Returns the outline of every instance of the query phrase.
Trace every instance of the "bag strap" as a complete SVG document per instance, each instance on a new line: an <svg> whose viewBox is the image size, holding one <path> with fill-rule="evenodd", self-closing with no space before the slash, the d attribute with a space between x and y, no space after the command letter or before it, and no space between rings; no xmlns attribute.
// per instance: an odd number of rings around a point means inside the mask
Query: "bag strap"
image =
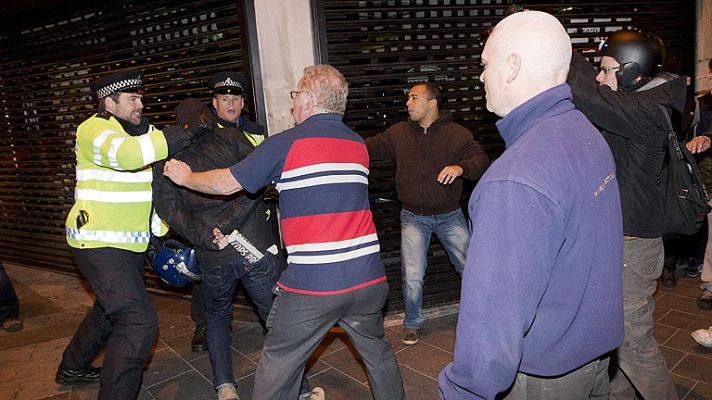
<svg viewBox="0 0 712 400"><path fill-rule="evenodd" d="M680 145L677 139L677 134L674 129L669 115L667 109L663 106L657 103L657 105L661 110L664 116L664 118L667 124L668 132L668 152L672 161L674 155L674 160L682 160L684 157L681 150Z"/></svg>

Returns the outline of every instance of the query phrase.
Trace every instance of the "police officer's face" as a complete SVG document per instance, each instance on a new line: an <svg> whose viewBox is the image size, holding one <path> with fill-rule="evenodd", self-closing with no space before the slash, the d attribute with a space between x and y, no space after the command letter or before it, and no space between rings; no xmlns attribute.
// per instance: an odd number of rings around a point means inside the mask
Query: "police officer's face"
<svg viewBox="0 0 712 400"><path fill-rule="evenodd" d="M620 64L613 58L609 56L603 56L601 60L600 66L600 70L596 78L597 82L601 85L607 85L615 92L618 88L618 84L616 76L616 72L620 69Z"/></svg>
<svg viewBox="0 0 712 400"><path fill-rule="evenodd" d="M114 102L110 97L106 97L105 105L107 110L117 117L125 120L135 125L139 125L141 120L143 105L141 99L143 95L136 93L125 93L123 92L119 94L118 102Z"/></svg>
<svg viewBox="0 0 712 400"><path fill-rule="evenodd" d="M242 95L226 94L218 94L213 99L213 105L218 116L224 120L233 123L237 122L241 114L241 112L244 106L244 100Z"/></svg>

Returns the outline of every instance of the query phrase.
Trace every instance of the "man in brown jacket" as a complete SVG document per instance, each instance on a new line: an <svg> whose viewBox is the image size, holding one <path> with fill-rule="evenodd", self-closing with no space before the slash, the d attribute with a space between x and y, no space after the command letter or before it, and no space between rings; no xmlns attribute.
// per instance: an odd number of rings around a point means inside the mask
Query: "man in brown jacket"
<svg viewBox="0 0 712 400"><path fill-rule="evenodd" d="M382 133L366 140L370 161L391 160L396 162L396 190L402 206L401 217L401 252L404 307L406 315L402 340L405 345L413 345L419 341L419 331L425 322L422 313L422 297L424 278L427 266L427 253L431 236L435 234L441 242L457 272L461 274L465 264L465 256L470 236L470 230L459 204L462 192L463 182L459 178L478 179L490 163L481 145L475 141L471 132L453 121L452 115L441 111L443 101L442 90L437 84L425 82L416 84L410 89L407 103L409 119L395 124Z"/></svg>

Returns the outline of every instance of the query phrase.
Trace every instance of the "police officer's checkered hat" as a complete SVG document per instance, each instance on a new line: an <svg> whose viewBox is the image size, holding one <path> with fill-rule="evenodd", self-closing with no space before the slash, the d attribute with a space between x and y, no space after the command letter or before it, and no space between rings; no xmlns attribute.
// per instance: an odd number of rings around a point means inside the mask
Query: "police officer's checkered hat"
<svg viewBox="0 0 712 400"><path fill-rule="evenodd" d="M91 90L101 99L118 92L139 92L142 86L142 76L141 72L134 70L125 71L110 73L99 78L92 82L90 85Z"/></svg>
<svg viewBox="0 0 712 400"><path fill-rule="evenodd" d="M242 95L246 90L248 83L244 76L238 73L230 71L221 71L212 75L208 80L208 86L213 94L225 94Z"/></svg>

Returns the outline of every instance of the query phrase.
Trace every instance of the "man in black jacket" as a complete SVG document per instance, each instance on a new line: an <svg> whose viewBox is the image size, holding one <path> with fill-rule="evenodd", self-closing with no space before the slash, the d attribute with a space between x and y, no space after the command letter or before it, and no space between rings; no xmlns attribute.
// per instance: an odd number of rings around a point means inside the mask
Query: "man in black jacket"
<svg viewBox="0 0 712 400"><path fill-rule="evenodd" d="M461 177L475 180L481 176L489 164L488 156L469 130L454 122L451 113L441 113L443 98L441 88L433 83L418 83L410 89L407 103L409 120L397 123L378 135L365 140L371 161L393 160L397 163L396 178L396 191L402 204L401 219L401 249L403 298L406 315L402 343L412 345L419 341L419 331L423 325L422 302L423 282L427 266L427 254L431 235L435 234L441 242L457 272L462 275L470 235L470 231L459 204L463 185Z"/></svg>
<svg viewBox="0 0 712 400"><path fill-rule="evenodd" d="M206 314L207 343L218 399L237 399L230 346L230 331L232 311L232 301L238 280L242 283L254 303L263 322L268 316L273 300L272 290L281 272L284 261L278 253L276 242L267 220L266 208L260 195L253 196L243 192L227 196L215 196L200 194L178 186L163 176L164 162L154 166L154 205L160 217L169 224L170 228L193 246L202 272L202 292ZM251 143L240 130L233 128L221 128L205 134L190 147L176 154L176 158L188 163L196 172L230 166L245 158L254 149ZM205 105L192 98L179 103L176 114L179 123L193 115L208 110ZM216 226L231 237L231 245L220 251L213 241L213 230ZM247 121L242 125L256 131L262 131L260 125ZM308 386L303 386L304 391L309 393Z"/></svg>
<svg viewBox="0 0 712 400"><path fill-rule="evenodd" d="M260 144L265 138L265 128L245 118L242 114L245 103L245 92L249 86L247 81L243 75L230 71L220 71L210 76L206 84L213 95L212 103L218 128L234 128L234 132L239 135L243 135L247 140L246 144L254 147ZM195 283L192 288L191 318L195 323L195 329L191 344L192 352L198 352L207 350L205 314L205 306L203 300L203 289L201 283ZM278 235L278 230L273 227L273 232Z"/></svg>
<svg viewBox="0 0 712 400"><path fill-rule="evenodd" d="M610 399L634 399L636 390L647 400L658 399L663 400L678 399L663 356L652 334L654 301L652 296L663 267L664 255L662 237L663 195L659 186L660 176L668 140L667 124L659 104L680 111L685 107L685 78L668 80L658 75L664 61L664 47L659 38L634 31L620 31L610 36L603 46L601 64L598 74L580 54L574 54L568 80L572 89L574 104L599 128L610 147L616 162L624 226L624 301L625 339L613 360L617 369L610 383Z"/></svg>

